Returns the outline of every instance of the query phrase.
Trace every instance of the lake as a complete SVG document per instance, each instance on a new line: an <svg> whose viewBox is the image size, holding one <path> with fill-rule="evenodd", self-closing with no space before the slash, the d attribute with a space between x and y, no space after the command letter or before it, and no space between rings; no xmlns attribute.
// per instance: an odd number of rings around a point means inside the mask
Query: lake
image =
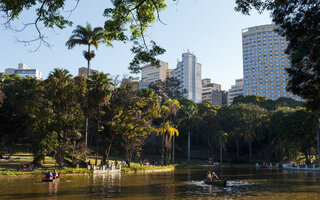
<svg viewBox="0 0 320 200"><path fill-rule="evenodd" d="M230 180L226 188L206 185L202 181L205 177L207 170L190 170L180 169L170 172L139 174L123 174L98 175L88 176L84 175L70 176L62 176L60 182L50 183L45 183L41 181L41 177L0 178L0 199L35 199L40 200L44 199L61 200L103 199L107 198L112 199L169 199L264 199L272 200L270 199L320 199L320 172L314 172L267 169L238 169L218 168L214 171L222 178L226 178Z"/></svg>

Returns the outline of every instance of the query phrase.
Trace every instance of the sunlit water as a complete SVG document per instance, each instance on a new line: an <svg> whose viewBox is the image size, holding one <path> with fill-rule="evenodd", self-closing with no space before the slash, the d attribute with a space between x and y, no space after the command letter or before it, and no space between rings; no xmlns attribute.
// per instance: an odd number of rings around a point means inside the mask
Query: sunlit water
<svg viewBox="0 0 320 200"><path fill-rule="evenodd" d="M122 174L86 176L63 176L59 182L53 183L45 183L41 181L41 177L15 178L0 178L0 199L50 199L54 200L59 199L73 200L90 199L103 199L107 198L114 199L269 199L320 199L320 180L320 173L316 172L271 170L267 169L216 169L215 171L222 177L230 180L225 188L207 185L202 182L207 170L176 170L172 172L141 174Z"/></svg>

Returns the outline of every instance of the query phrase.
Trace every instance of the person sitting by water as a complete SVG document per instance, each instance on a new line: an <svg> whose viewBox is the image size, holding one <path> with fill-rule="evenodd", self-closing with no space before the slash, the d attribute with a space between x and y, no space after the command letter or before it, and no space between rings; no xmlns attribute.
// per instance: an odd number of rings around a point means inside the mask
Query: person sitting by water
<svg viewBox="0 0 320 200"><path fill-rule="evenodd" d="M214 171L213 173L212 171L212 181L219 180L219 178Z"/></svg>
<svg viewBox="0 0 320 200"><path fill-rule="evenodd" d="M211 172L209 171L208 170L207 177L207 181L211 182L212 180Z"/></svg>

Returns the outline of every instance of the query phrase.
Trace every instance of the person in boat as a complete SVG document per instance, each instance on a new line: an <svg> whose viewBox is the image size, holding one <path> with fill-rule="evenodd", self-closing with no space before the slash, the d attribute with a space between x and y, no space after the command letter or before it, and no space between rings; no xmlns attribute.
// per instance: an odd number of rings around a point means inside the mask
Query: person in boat
<svg viewBox="0 0 320 200"><path fill-rule="evenodd" d="M211 182L212 180L211 172L209 171L208 170L207 177L207 181Z"/></svg>
<svg viewBox="0 0 320 200"><path fill-rule="evenodd" d="M53 177L51 172L50 171L46 173L46 179L51 180Z"/></svg>
<svg viewBox="0 0 320 200"><path fill-rule="evenodd" d="M58 178L58 174L55 169L52 175L53 176L53 180L54 179Z"/></svg>
<svg viewBox="0 0 320 200"><path fill-rule="evenodd" d="M220 180L219 179L219 178L215 172L212 172L212 176L210 177L212 177L212 181Z"/></svg>

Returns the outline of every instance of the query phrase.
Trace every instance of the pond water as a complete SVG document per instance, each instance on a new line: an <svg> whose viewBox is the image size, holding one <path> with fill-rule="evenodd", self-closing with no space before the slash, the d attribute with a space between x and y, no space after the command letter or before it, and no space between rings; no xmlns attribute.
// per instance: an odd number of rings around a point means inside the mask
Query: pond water
<svg viewBox="0 0 320 200"><path fill-rule="evenodd" d="M167 172L143 174L121 174L85 176L86 175L72 176L63 176L59 182L51 183L45 183L41 181L41 177L13 178L0 178L0 199L35 199L40 200L44 199L61 200L104 199L147 199L269 199L320 199L320 172L293 171L262 169L231 169L221 168L214 170L219 176L230 180L226 188L206 185L202 181L206 174L206 170L176 170L172 172Z"/></svg>

